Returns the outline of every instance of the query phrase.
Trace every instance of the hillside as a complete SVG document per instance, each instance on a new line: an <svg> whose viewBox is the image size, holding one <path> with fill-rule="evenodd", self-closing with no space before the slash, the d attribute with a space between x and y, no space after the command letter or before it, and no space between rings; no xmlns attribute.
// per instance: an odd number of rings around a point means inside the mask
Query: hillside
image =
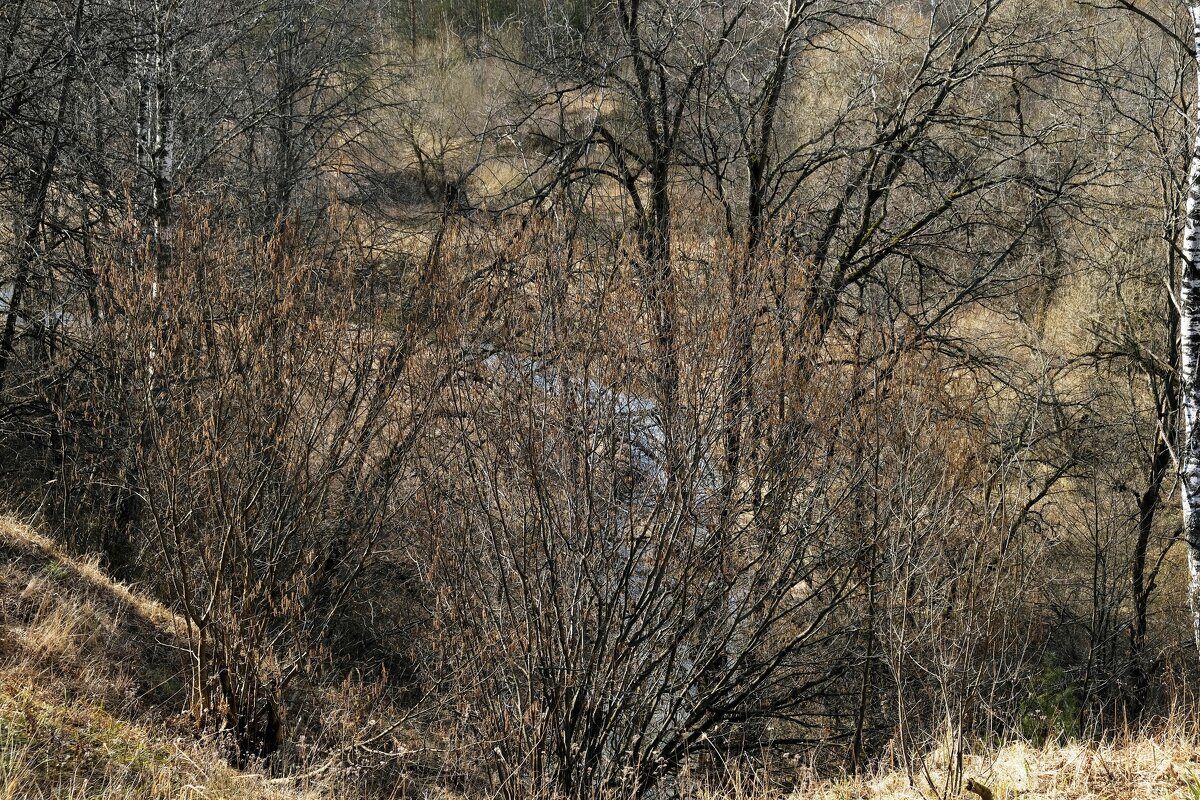
<svg viewBox="0 0 1200 800"><path fill-rule="evenodd" d="M274 781L256 773L234 771L219 758L215 741L196 736L180 712L184 684L175 639L182 622L159 604L112 580L93 564L73 559L27 526L8 517L0 520L0 798L217 798L288 798L321 796L317 788L297 789L294 781ZM1160 735L1103 745L1007 745L998 751L965 757L964 774L982 780L1000 798L1177 798L1194 800L1200 793L1200 741L1184 733L1184 721L1171 720ZM805 779L803 768L788 776L792 797L825 800L874 797L916 800L959 796L946 789L941 755L934 753L916 767L914 786L902 770L842 780ZM691 787L688 796L709 798L775 796L781 787L776 779L737 776L738 789Z"/></svg>
<svg viewBox="0 0 1200 800"><path fill-rule="evenodd" d="M180 621L160 605L109 579L93 564L72 559L28 527L11 519L0 517L0 798L271 798L287 796L256 775L239 773L223 765L210 741L201 740L181 721L184 681L176 638Z"/></svg>

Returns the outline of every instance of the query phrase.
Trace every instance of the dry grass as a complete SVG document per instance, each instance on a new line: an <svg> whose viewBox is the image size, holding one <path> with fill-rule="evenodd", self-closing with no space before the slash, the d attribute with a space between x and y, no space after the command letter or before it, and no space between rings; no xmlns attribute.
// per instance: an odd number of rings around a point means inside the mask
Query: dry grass
<svg viewBox="0 0 1200 800"><path fill-rule="evenodd" d="M182 621L159 604L106 577L94 561L72 559L31 528L11 518L0 518L0 679L37 685L55 684L74 696L99 703L121 714L140 716L166 704L181 708L184 679L180 674L179 637L184 630Z"/></svg>
<svg viewBox="0 0 1200 800"><path fill-rule="evenodd" d="M284 793L261 776L238 773L181 740L173 739L163 731L117 718L98 706L41 699L46 687L20 686L5 679L0 685L0 800L35 798L61 798L65 800L132 798L246 798L250 800L304 796Z"/></svg>
<svg viewBox="0 0 1200 800"><path fill-rule="evenodd" d="M292 796L260 776L237 773L218 759L216 748L198 738L179 714L185 684L177 644L182 622L160 604L108 579L94 561L72 559L29 526L10 517L0 517L0 800L59 798L66 800L133 798L276 798Z"/></svg>
<svg viewBox="0 0 1200 800"><path fill-rule="evenodd" d="M1200 738L1187 730L1196 728L1172 720L1158 735L1102 744L1090 743L1048 744L1041 748L1018 742L967 757L964 762L963 785L969 777L992 789L996 800L1196 800L1200 797ZM944 755L937 752L914 764L913 773L894 769L866 776L829 779L803 773L789 776L792 789L784 791L776 777L733 773L721 788L688 792L684 795L699 800L764 800L769 797L791 800L945 800L962 797L978 800L974 794L949 790Z"/></svg>
<svg viewBox="0 0 1200 800"><path fill-rule="evenodd" d="M1040 748L1023 743L1015 743L965 758L963 778L971 777L992 789L996 800L1023 798L1030 800L1157 800L1196 800L1200 795L1200 740L1182 724L1170 724L1159 735L1101 744L1091 743L1050 744ZM866 777L837 780L811 780L788 796L797 800L852 800L874 798L889 800L946 800L951 797L976 798L972 794L949 791L944 759L935 754L916 764L912 776L900 769Z"/></svg>

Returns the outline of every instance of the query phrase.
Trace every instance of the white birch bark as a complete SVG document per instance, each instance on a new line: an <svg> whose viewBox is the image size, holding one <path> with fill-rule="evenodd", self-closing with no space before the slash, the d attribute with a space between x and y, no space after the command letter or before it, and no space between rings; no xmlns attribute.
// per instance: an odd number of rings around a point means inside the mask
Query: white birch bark
<svg viewBox="0 0 1200 800"><path fill-rule="evenodd" d="M175 98L176 80L176 45L173 39L173 5L155 2L149 12L153 17L146 22L150 26L146 50L136 56L137 89L138 95L136 134L137 198L143 218L149 223L155 241L159 241L165 233L159 230L168 217L171 192L175 178L176 154Z"/></svg>
<svg viewBox="0 0 1200 800"><path fill-rule="evenodd" d="M1193 105L1195 136L1190 164L1180 282L1180 342L1182 406L1184 412L1186 444L1181 459L1182 508L1184 521L1184 535L1188 551L1189 577L1189 594L1194 636L1200 649L1200 434L1196 427L1200 419L1200 386L1197 373L1198 359L1200 355L1200 0L1189 0L1188 5L1192 20L1197 86L1197 98Z"/></svg>

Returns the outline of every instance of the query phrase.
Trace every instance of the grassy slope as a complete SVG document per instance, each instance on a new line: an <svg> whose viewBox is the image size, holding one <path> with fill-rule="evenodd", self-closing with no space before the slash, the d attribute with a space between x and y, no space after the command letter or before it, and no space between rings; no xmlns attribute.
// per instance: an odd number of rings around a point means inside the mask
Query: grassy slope
<svg viewBox="0 0 1200 800"><path fill-rule="evenodd" d="M181 712L185 686L177 644L180 622L164 607L112 582L96 566L70 558L21 523L0 517L0 798L192 798L280 798L288 795L259 776L240 774L220 764L210 744L197 740Z"/></svg>

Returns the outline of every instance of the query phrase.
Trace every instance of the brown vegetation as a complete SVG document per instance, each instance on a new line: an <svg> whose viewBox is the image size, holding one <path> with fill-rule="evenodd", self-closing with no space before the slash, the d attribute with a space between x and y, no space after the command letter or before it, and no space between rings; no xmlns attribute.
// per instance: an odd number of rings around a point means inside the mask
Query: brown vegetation
<svg viewBox="0 0 1200 800"><path fill-rule="evenodd" d="M10 752L40 762L39 714L86 739L108 716L146 727L156 763L203 751L289 787L372 796L559 797L909 793L935 797L1090 791L1113 757L1136 765L1114 792L1193 786L1183 765L1143 780L1153 740L1190 752L1197 661L1189 640L1176 479L1180 443L1179 313L1173 302L1188 149L1189 60L1168 7L1102 9L1063 0L1028 9L1008 0L886 4L856 0L433 4L441 13L363 0L187 0L126 6L28 0L0 10L0 440L8 506L35 517L46 541L14 526L0 545L6 675L24 686L46 677L85 703L78 709L20 686L0 693L0 710L39 703ZM1086 759L1060 786L997 766L1018 751L1033 760ZM38 784L78 797L87 789L45 772ZM128 791L185 792L137 773Z"/></svg>

